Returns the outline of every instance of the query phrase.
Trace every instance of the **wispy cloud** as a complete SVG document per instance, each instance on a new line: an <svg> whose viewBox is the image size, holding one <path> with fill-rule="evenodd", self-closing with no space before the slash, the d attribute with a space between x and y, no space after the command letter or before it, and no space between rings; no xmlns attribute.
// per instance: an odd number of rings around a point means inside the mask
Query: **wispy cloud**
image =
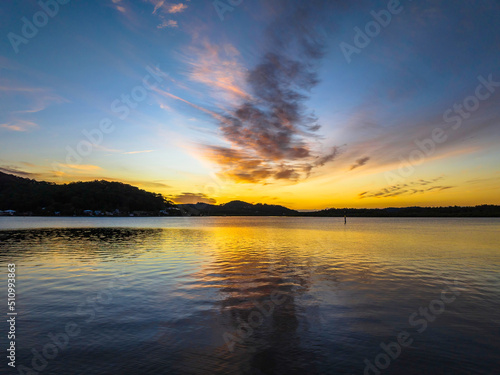
<svg viewBox="0 0 500 375"><path fill-rule="evenodd" d="M38 175L35 173L28 172L18 169L17 167L11 166L3 166L1 167L0 168L0 172L4 172L3 173L15 175L21 177L33 179Z"/></svg>
<svg viewBox="0 0 500 375"><path fill-rule="evenodd" d="M152 0L150 0L150 3L153 3L155 5L154 9L152 13L155 14L158 10L159 9L164 5L165 1L165 0L156 1Z"/></svg>
<svg viewBox="0 0 500 375"><path fill-rule="evenodd" d="M102 145L94 145L95 148L105 152L120 154L127 155L156 152L155 151L157 150L142 150L126 151L118 149L109 148Z"/></svg>
<svg viewBox="0 0 500 375"><path fill-rule="evenodd" d="M161 182L153 181L132 180L119 180L109 179L107 180L114 181L115 181L129 184L135 186L140 186L145 188L149 188L149 187L157 189L160 189L171 188L171 186L167 184Z"/></svg>
<svg viewBox="0 0 500 375"><path fill-rule="evenodd" d="M6 123L0 124L0 128L6 129L11 131L24 132L31 130L39 126L35 123L31 121L23 120L13 120L13 121Z"/></svg>
<svg viewBox="0 0 500 375"><path fill-rule="evenodd" d="M178 26L178 22L174 20L163 20L162 23L157 26L158 29L169 28L177 28Z"/></svg>
<svg viewBox="0 0 500 375"><path fill-rule="evenodd" d="M188 8L187 4L181 3L173 4L168 2L164 0L146 0L150 3L154 5L154 9L152 13L154 14L159 13L169 14L173 14L182 12Z"/></svg>
<svg viewBox="0 0 500 375"><path fill-rule="evenodd" d="M12 101L11 100L16 99L15 106L11 106L10 111L4 114L8 120L0 124L0 128L6 129L12 131L25 132L37 128L38 124L31 118L25 118L35 113L40 112L52 105L64 103L68 101L60 96L55 94L50 90L45 88L24 86L10 82L3 81L0 85L0 99Z"/></svg>
<svg viewBox="0 0 500 375"><path fill-rule="evenodd" d="M66 168L79 171L86 171L84 172L93 171L102 170L102 168L98 166L94 165L71 164L69 164L57 163L62 168Z"/></svg>
<svg viewBox="0 0 500 375"><path fill-rule="evenodd" d="M114 153L120 153L124 151L122 150L109 148L102 145L96 144L95 144L92 146L96 149L107 152Z"/></svg>
<svg viewBox="0 0 500 375"><path fill-rule="evenodd" d="M435 185L436 182L443 179L443 177L433 178L435 179L425 180L421 179L401 184L392 185L375 191L366 191L358 194L358 199L371 198L391 198L405 195L407 196L417 194L421 194L434 191L436 192L454 188L454 186L440 185Z"/></svg>
<svg viewBox="0 0 500 375"><path fill-rule="evenodd" d="M49 106L53 104L59 104L64 103L68 101L57 95L52 94L48 92L45 92L42 94L33 95L31 104L29 108L15 111L11 112L12 114L33 113L39 112L45 109Z"/></svg>
<svg viewBox="0 0 500 375"><path fill-rule="evenodd" d="M40 88L27 87L21 86L1 85L0 86L0 91L15 92L34 93L40 93L45 91L44 89Z"/></svg>
<svg viewBox="0 0 500 375"><path fill-rule="evenodd" d="M110 6L115 9L122 13L127 13L127 9L125 7L123 0L111 0L111 4Z"/></svg>
<svg viewBox="0 0 500 375"><path fill-rule="evenodd" d="M134 151L122 152L122 154L126 155L133 154L150 153L156 151L154 150L143 150L141 151Z"/></svg>
<svg viewBox="0 0 500 375"><path fill-rule="evenodd" d="M173 4L169 5L168 9L168 13L178 13L182 12L187 9L188 6L187 5L182 3L177 3L179 4Z"/></svg>
<svg viewBox="0 0 500 375"><path fill-rule="evenodd" d="M170 93L155 86L154 90L157 94L163 97L176 100L184 103L196 109L205 113L218 120L222 120L223 118L222 116L215 112L198 105L180 97Z"/></svg>
<svg viewBox="0 0 500 375"><path fill-rule="evenodd" d="M49 181L56 178L66 175L66 173L62 172L55 172L48 168L24 162L20 162L15 164L21 164L25 167L28 167L28 171L20 168L16 165L6 165L0 166L0 172L15 175L19 177L27 178L37 180L44 180Z"/></svg>
<svg viewBox="0 0 500 375"><path fill-rule="evenodd" d="M188 78L192 81L204 84L211 92L213 98L218 98L220 102L225 103L229 102L235 104L235 101L242 99L250 99L250 95L248 92L247 77L248 71L241 62L240 52L231 44L215 45L205 39L196 46L192 46L188 48L184 61L188 64L189 68Z"/></svg>
<svg viewBox="0 0 500 375"><path fill-rule="evenodd" d="M184 3L170 3L164 0L143 0L155 6L151 14L157 15L162 21L157 27L158 29L171 28L178 28L178 21L171 18L173 14L178 14L184 12L188 7L188 5Z"/></svg>
<svg viewBox="0 0 500 375"><path fill-rule="evenodd" d="M367 156L356 160L355 164L351 165L350 170L353 170L357 168L365 165L370 159L371 158Z"/></svg>

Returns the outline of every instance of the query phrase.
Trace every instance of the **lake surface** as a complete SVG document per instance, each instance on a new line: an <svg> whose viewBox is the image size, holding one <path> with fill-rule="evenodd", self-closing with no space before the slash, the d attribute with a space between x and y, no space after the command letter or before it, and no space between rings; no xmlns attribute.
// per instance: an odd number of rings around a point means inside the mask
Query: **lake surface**
<svg viewBox="0 0 500 375"><path fill-rule="evenodd" d="M15 262L17 279L16 356L17 370L38 368L38 374L362 374L500 374L500 219L350 218L345 226L342 218L232 217L206 218L36 218L0 217L1 304L4 316L7 311L7 264ZM19 373L7 366L7 359L2 354L1 373ZM0 340L4 355L8 347L4 323Z"/></svg>

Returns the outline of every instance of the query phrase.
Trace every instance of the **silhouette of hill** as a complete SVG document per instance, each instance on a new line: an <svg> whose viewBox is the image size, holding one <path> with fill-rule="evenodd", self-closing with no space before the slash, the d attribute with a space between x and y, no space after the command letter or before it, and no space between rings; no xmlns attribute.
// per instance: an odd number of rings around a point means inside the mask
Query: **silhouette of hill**
<svg viewBox="0 0 500 375"><path fill-rule="evenodd" d="M133 214L142 216L163 215L216 216L290 216L315 217L377 217L500 217L500 206L492 205L482 205L471 207L452 206L448 207L417 207L370 209L332 208L311 212L300 212L280 205L254 204L236 200L220 205L215 205L204 203L175 205L160 194L148 192L127 184L107 181L75 182L67 184L58 184L19 177L0 172L0 211L14 210L16 215L62 215L66 216L81 215L106 215L121 216Z"/></svg>
<svg viewBox="0 0 500 375"><path fill-rule="evenodd" d="M138 188L124 183L107 181L75 182L67 184L58 184L19 177L0 172L0 210L14 210L17 214L52 215L56 214L65 215L105 215L106 213L116 215L128 215L134 212L139 215L180 214L175 205L160 194L147 192Z"/></svg>
<svg viewBox="0 0 500 375"><path fill-rule="evenodd" d="M336 217L342 217L346 215L349 217L500 217L500 206L492 205L480 205L478 206L462 207L458 206L442 207L415 207L395 208L373 209L355 209L349 208L337 209L333 208L312 212L304 213L303 216Z"/></svg>
<svg viewBox="0 0 500 375"><path fill-rule="evenodd" d="M318 211L308 212L301 212L277 205L257 204L252 204L237 200L221 205L213 205L204 203L190 204L182 204L178 206L184 214L192 216L289 216L316 217L342 217L346 215L349 217L500 217L500 206L490 205L483 205L471 207L461 207L457 206L447 207L417 207L395 208L371 209L362 209L344 208L340 209L332 208Z"/></svg>
<svg viewBox="0 0 500 375"><path fill-rule="evenodd" d="M204 203L190 204L182 204L177 206L187 214L193 216L222 216L226 215L231 216L296 216L298 212L279 205L257 204L252 204L242 201L236 200L220 205L213 205Z"/></svg>

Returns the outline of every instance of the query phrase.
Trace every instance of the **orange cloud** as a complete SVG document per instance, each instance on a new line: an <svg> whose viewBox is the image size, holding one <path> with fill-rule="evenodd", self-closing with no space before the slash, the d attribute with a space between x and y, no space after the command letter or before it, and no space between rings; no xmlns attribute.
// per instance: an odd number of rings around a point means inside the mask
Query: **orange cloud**
<svg viewBox="0 0 500 375"><path fill-rule="evenodd" d="M63 168L66 168L81 171L89 171L102 170L102 168L98 166L94 165L88 165L70 164L66 164L58 163L59 166Z"/></svg>
<svg viewBox="0 0 500 375"><path fill-rule="evenodd" d="M13 131L24 132L32 129L39 126L37 124L31 121L21 120L17 120L17 121L1 124L0 123L0 127L9 130Z"/></svg>
<svg viewBox="0 0 500 375"><path fill-rule="evenodd" d="M187 5L182 3L174 4L170 4L168 3L164 0L149 0L149 4L150 3L154 5L154 9L152 13L152 14L156 14L158 11L161 13L167 14L171 14L180 13L187 9L188 7Z"/></svg>
<svg viewBox="0 0 500 375"><path fill-rule="evenodd" d="M182 3L178 3L180 4L175 4L169 5L168 9L168 13L178 13L184 11L186 8L187 10L187 5L186 5Z"/></svg>
<svg viewBox="0 0 500 375"><path fill-rule="evenodd" d="M319 136L316 132L320 127L314 114L306 105L309 92L318 82L317 63L322 56L324 47L317 35L317 23L302 6L293 6L289 17L277 18L266 34L268 47L256 66L248 71L241 62L240 52L230 44L215 45L205 40L199 40L199 34L194 35L196 44L189 48L186 61L190 68L188 76L192 81L202 83L209 87L218 107L222 109L221 114L212 117L218 120L219 131L227 147L202 145L208 158L220 166L221 173L237 182L268 183L279 180L294 182L309 176L313 169L333 160L340 152L335 146L325 153L319 151ZM295 24L301 24L300 33L295 29Z"/></svg>
<svg viewBox="0 0 500 375"><path fill-rule="evenodd" d="M215 45L205 40L200 47L190 47L187 55L190 57L185 57L185 61L190 67L188 78L193 81L202 83L212 90L215 98L232 101L251 98L246 89L246 78L247 70L239 61L240 52L234 46L227 44L220 46Z"/></svg>

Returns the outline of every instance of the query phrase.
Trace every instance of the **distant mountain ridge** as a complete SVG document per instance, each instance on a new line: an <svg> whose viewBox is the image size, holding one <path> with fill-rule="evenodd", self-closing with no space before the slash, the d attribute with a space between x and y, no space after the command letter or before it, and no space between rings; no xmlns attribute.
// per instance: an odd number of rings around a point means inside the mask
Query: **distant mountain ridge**
<svg viewBox="0 0 500 375"><path fill-rule="evenodd" d="M214 205L205 203L189 204L181 204L177 206L186 214L193 216L222 216L226 215L231 216L295 216L299 214L299 212L279 205L272 205L257 203L259 204L253 204L237 200L236 200L220 205Z"/></svg>
<svg viewBox="0 0 500 375"><path fill-rule="evenodd" d="M240 201L232 201L228 203L220 205L214 205L205 203L189 204L180 204L178 206L184 215L193 216L290 216L313 217L342 217L345 215L348 217L500 217L500 206L492 205L483 205L467 207L454 206L446 207L393 207L376 209L333 208L309 212L302 212L290 209L283 206L262 204L252 204Z"/></svg>
<svg viewBox="0 0 500 375"><path fill-rule="evenodd" d="M349 217L500 217L500 206L494 205L479 205L464 207L460 206L438 207L392 207L380 209L366 209L342 208L344 209L333 208L312 212L303 213L303 216L330 217L342 217L345 215Z"/></svg>
<svg viewBox="0 0 500 375"><path fill-rule="evenodd" d="M75 182L60 185L54 183L34 180L0 172L0 214L34 215L47 216L57 215L68 216L82 216L86 215L97 216L126 216L130 215L149 216L157 215L216 216L291 216L314 217L376 217L500 217L500 205L482 205L467 207L452 206L448 207L393 207L377 209L332 208L310 212L301 212L279 205L253 204L237 200L218 205L203 203L176 205L160 194L152 193L124 183L107 181Z"/></svg>

